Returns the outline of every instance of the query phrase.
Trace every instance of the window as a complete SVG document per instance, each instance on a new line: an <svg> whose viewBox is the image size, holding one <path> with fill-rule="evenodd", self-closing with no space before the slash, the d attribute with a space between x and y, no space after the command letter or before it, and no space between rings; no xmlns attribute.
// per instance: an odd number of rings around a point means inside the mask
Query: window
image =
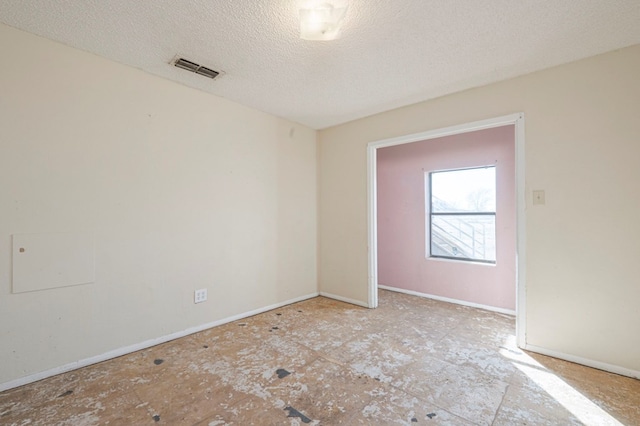
<svg viewBox="0 0 640 426"><path fill-rule="evenodd" d="M495 229L496 207L496 166L485 167L433 172L429 173L427 198L428 202L428 239L430 247L430 257L482 262L496 264L496 234Z"/></svg>

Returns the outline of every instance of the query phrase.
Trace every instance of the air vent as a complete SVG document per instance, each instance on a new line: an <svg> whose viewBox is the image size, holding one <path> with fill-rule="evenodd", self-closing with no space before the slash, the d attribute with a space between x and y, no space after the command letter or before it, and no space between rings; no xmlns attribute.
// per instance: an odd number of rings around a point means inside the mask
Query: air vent
<svg viewBox="0 0 640 426"><path fill-rule="evenodd" d="M200 65L194 62L178 57L173 62L174 66L189 71L194 72L200 75L213 79L215 79L220 73L209 68Z"/></svg>
<svg viewBox="0 0 640 426"><path fill-rule="evenodd" d="M182 58L178 58L174 63L175 66L189 71L195 72L199 67L199 65L195 63Z"/></svg>
<svg viewBox="0 0 640 426"><path fill-rule="evenodd" d="M219 75L219 73L218 72L202 66L200 66L195 72L198 74L208 77L213 79Z"/></svg>

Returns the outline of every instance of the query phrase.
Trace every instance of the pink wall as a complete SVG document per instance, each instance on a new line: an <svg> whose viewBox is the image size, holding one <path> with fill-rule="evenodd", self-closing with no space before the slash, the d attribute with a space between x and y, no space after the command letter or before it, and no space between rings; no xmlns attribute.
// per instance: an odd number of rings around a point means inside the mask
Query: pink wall
<svg viewBox="0 0 640 426"><path fill-rule="evenodd" d="M515 311L516 243L515 149L513 125L495 128L381 149L377 150L378 220L378 283L382 285ZM463 168L496 164L497 196L496 217L497 249L495 265L489 265L427 258L425 230L425 172L447 169Z"/></svg>

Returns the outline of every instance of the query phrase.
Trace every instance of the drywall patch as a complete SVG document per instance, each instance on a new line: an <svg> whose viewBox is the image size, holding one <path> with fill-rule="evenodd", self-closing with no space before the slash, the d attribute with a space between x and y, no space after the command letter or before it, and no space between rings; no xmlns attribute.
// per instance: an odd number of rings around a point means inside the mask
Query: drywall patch
<svg viewBox="0 0 640 426"><path fill-rule="evenodd" d="M12 264L13 268L12 279L12 293L19 293L57 288L91 283L95 281L95 237L90 233L52 233L12 234Z"/></svg>

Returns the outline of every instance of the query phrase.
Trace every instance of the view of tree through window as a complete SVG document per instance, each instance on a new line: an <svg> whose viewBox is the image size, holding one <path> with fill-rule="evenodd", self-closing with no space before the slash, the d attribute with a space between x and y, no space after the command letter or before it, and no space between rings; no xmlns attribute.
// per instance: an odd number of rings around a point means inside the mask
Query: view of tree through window
<svg viewBox="0 0 640 426"><path fill-rule="evenodd" d="M429 226L430 256L434 257L494 263L496 259L496 236L495 227L496 205L496 184L495 165L485 167L429 173Z"/></svg>

